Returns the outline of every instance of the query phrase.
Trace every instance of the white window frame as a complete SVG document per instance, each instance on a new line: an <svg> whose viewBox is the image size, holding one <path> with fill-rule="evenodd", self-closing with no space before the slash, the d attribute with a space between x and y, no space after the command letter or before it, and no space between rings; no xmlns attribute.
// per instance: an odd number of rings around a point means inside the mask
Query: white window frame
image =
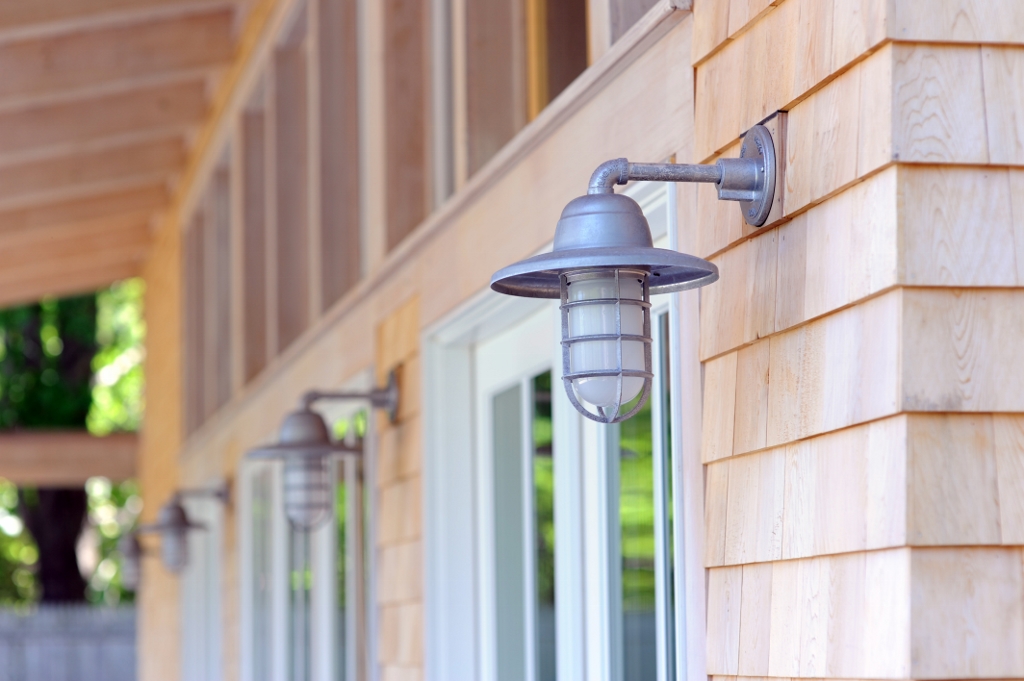
<svg viewBox="0 0 1024 681"><path fill-rule="evenodd" d="M181 678L199 681L217 681L223 677L223 659L222 632L224 622L222 604L224 513L223 503L218 499L207 497L184 497L182 504L190 520L205 527L201 530L188 531L187 538L189 561L180 575ZM215 480L204 485L212 489L224 482Z"/></svg>
<svg viewBox="0 0 1024 681"><path fill-rule="evenodd" d="M474 389L473 346L518 324L551 302L492 295L487 291L424 332L424 469L427 678L431 681L492 680L492 650L480 632L493 632L482 573L487 571L487 513L483 512L478 453L481 424ZM555 480L557 555L556 566L558 678L617 681L620 661L611 629L619 599L610 597L614 576L611 556L619 531L611 532L612 513L608 475L617 473L578 453L609 445L598 425L577 415L560 388L560 353L554 347L547 363L553 367L553 404L557 458ZM655 314L668 310L671 406L674 523L673 527L675 671L659 668L659 679L705 680L704 568L702 561L703 531L703 472L699 453L702 385L698 351L699 299L696 292L683 292L656 301ZM661 206L666 212L666 225L661 235L669 248L679 248L677 190L674 185L638 182L625 191L647 210Z"/></svg>

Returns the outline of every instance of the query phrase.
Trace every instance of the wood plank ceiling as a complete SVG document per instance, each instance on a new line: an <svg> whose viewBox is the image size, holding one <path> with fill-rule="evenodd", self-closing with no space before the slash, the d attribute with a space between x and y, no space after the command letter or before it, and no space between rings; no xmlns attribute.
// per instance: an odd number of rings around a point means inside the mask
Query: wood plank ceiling
<svg viewBox="0 0 1024 681"><path fill-rule="evenodd" d="M209 114L211 96L235 52L237 39L250 3L246 0L0 0L0 306L97 289L140 272L157 218L166 207L197 131Z"/></svg>

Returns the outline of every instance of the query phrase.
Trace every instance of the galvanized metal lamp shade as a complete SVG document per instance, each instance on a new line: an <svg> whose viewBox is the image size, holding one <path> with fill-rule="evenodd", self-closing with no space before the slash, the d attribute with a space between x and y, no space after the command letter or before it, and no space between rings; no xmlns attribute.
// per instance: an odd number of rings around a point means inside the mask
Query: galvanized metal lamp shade
<svg viewBox="0 0 1024 681"><path fill-rule="evenodd" d="M133 531L123 534L118 541L118 551L121 555L121 568L120 573L122 586L131 591L137 591L141 577L141 560L143 552L137 533Z"/></svg>
<svg viewBox="0 0 1024 681"><path fill-rule="evenodd" d="M246 457L251 460L270 460L279 459L284 461L283 489L285 513L292 526L301 531L312 530L328 520L334 507L333 494L334 485L330 475L329 462L331 456L346 453L361 453L361 449L331 440L327 427L322 417L306 405L286 416L281 429L278 443L251 450Z"/></svg>
<svg viewBox="0 0 1024 681"><path fill-rule="evenodd" d="M160 551L161 563L169 572L177 574L187 566L189 558L188 539L188 532L192 530L206 530L205 525L190 520L181 502L180 494L175 494L159 509L156 523L141 526L136 529L136 533L156 533L160 535ZM137 555L141 555L141 551Z"/></svg>
<svg viewBox="0 0 1024 681"><path fill-rule="evenodd" d="M591 194L574 199L565 208L556 228L553 250L502 269L492 277L491 289L511 295L561 299L563 379L569 399L581 414L604 423L617 423L634 415L647 401L652 380L650 294L682 290L711 283L719 277L716 265L694 256L654 247L649 225L639 205L629 197L613 194ZM626 412L621 408L639 395L641 399Z"/></svg>
<svg viewBox="0 0 1024 681"><path fill-rule="evenodd" d="M775 189L775 149L770 133L763 126L755 126L746 136L740 159L720 159L715 165L637 164L620 158L602 164L592 176L588 194L572 200L563 211L556 228L552 251L510 265L493 274L490 287L499 293L527 297L561 299L563 380L570 401L584 416L603 423L617 423L637 414L649 397L652 379L650 295L701 287L719 279L716 265L694 256L654 247L649 225L638 204L628 197L612 193L614 186L633 180L716 183L720 199L739 201L747 223L761 225L768 218ZM639 399L629 410L622 409L639 395Z"/></svg>

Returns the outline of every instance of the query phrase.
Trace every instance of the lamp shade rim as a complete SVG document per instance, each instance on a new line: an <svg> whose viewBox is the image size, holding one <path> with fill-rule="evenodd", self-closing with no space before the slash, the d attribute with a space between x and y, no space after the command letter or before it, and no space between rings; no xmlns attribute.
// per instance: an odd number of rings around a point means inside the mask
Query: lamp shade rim
<svg viewBox="0 0 1024 681"><path fill-rule="evenodd" d="M246 455L246 459L253 460L269 460L295 458L318 458L340 454L362 454L362 449L340 443L318 444L293 444L280 443L264 446L250 450Z"/></svg>
<svg viewBox="0 0 1024 681"><path fill-rule="evenodd" d="M699 257L666 249L646 247L594 247L555 251L534 256L505 267L494 274L491 280L491 289L504 294L528 297L556 299L560 297L559 276L566 271L594 268L634 268L649 271L651 275L648 280L651 293L657 294L696 288L712 283L720 277L717 266Z"/></svg>

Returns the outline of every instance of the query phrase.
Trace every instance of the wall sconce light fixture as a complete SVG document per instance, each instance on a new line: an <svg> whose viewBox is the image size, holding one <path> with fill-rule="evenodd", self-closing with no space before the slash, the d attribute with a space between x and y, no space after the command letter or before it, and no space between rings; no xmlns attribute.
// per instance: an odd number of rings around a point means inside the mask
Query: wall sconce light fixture
<svg viewBox="0 0 1024 681"><path fill-rule="evenodd" d="M649 397L653 375L651 351L650 295L701 287L719 279L717 266L696 256L654 248L650 228L638 204L629 197L614 194L614 186L632 181L689 182L715 183L720 200L739 201L746 223L759 227L767 220L775 195L776 159L774 143L768 129L758 124L744 135L740 159L720 159L713 165L631 163L623 158L605 162L593 173L587 195L576 198L565 207L556 228L552 252L534 256L501 269L492 276L491 288L500 293L517 296L561 299L561 332L563 381L570 401L584 416L603 423L622 422L638 412ZM622 408L639 395L640 399L626 412Z"/></svg>
<svg viewBox="0 0 1024 681"><path fill-rule="evenodd" d="M189 557L187 537L190 530L206 530L205 525L193 522L188 516L182 503L183 499L189 497L208 497L217 499L226 505L230 500L230 490L227 483L211 489L189 489L176 491L166 503L159 509L155 523L138 527L122 536L117 545L122 556L122 582L127 589L135 590L139 584L141 572L140 564L144 551L137 535L153 533L160 535L160 555L163 566L170 572L176 574L187 566Z"/></svg>
<svg viewBox="0 0 1024 681"><path fill-rule="evenodd" d="M279 441L250 451L245 457L250 460L284 460L283 490L285 513L294 528L303 531L315 529L329 518L333 507L333 484L329 469L329 458L336 454L362 454L362 448L333 440L322 417L312 409L313 403L324 400L366 400L375 408L385 410L393 422L396 418L398 406L398 388L396 374L392 371L386 386L366 392L339 392L309 391L302 397L300 408L286 416L280 430Z"/></svg>

